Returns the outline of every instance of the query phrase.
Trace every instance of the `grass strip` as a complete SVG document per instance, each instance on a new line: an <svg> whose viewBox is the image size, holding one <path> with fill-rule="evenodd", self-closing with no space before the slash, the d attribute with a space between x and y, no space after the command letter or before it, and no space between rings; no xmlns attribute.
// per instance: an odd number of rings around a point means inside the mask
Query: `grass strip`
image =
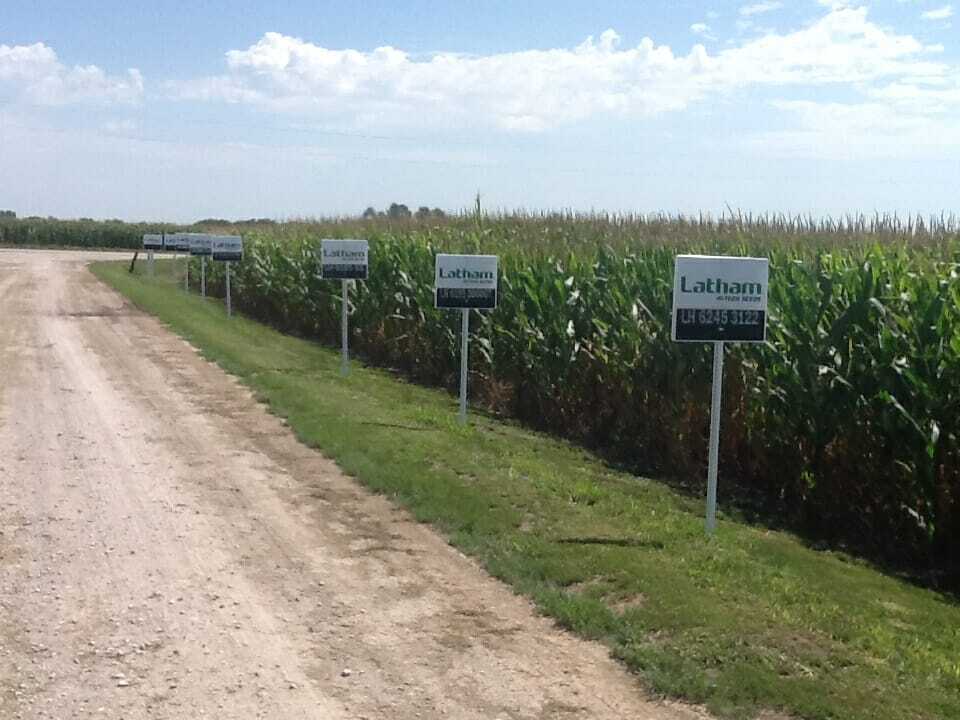
<svg viewBox="0 0 960 720"><path fill-rule="evenodd" d="M934 720L960 716L960 607L955 600L890 577L844 554L813 551L791 535L721 518L716 539L703 537L703 501L680 495L659 482L615 471L577 447L505 422L474 414L467 428L456 424L456 399L443 392L416 386L355 362L349 378L339 377L339 351L285 335L242 317L227 318L220 302L185 294L163 270L153 278L128 273L125 263L94 263L93 272L145 311L150 312L247 385L309 445L322 451L363 484L407 507L419 521L431 523L459 549L478 558L490 573L533 599L541 611L578 635L603 642L655 692L704 705L721 718L749 718L766 709L814 720L872 720L877 717Z"/></svg>

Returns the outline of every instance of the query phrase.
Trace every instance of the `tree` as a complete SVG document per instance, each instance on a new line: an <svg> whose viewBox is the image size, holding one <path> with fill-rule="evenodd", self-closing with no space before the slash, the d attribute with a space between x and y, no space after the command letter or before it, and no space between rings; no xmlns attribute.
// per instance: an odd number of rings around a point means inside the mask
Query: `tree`
<svg viewBox="0 0 960 720"><path fill-rule="evenodd" d="M404 204L391 203L391 204L387 212L388 217L392 219L407 219L411 217L411 213L408 207Z"/></svg>
<svg viewBox="0 0 960 720"><path fill-rule="evenodd" d="M0 218L5 219L16 219L17 216L15 211L10 210L0 210Z"/></svg>
<svg viewBox="0 0 960 720"><path fill-rule="evenodd" d="M431 211L429 207L425 206L420 206L416 212L415 215L416 218L421 220L429 218L431 215Z"/></svg>
<svg viewBox="0 0 960 720"><path fill-rule="evenodd" d="M368 206L361 216L365 219L372 219L377 217L377 212L372 206Z"/></svg>

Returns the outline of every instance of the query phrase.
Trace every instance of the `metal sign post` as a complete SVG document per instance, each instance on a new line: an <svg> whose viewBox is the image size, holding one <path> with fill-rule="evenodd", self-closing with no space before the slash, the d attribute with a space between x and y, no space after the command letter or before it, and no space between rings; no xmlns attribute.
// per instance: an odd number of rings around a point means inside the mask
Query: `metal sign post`
<svg viewBox="0 0 960 720"><path fill-rule="evenodd" d="M155 275L154 254L154 250L159 249L163 249L164 245L164 238L163 234L143 234L143 248L147 251L148 269L148 274L151 278Z"/></svg>
<svg viewBox="0 0 960 720"><path fill-rule="evenodd" d="M171 276L176 281L178 273L178 252L184 252L187 256L187 263L189 260L190 244L189 235L182 233L172 233L164 237L164 243L165 249L173 251L173 261L171 265ZM188 277L185 275L189 272L187 267L185 270L184 285L186 290L188 287Z"/></svg>
<svg viewBox="0 0 960 720"><path fill-rule="evenodd" d="M341 375L346 377L349 373L349 281L368 278L369 254L369 243L365 240L345 240L323 239L320 247L317 251L320 264L322 279L341 279Z"/></svg>
<svg viewBox="0 0 960 720"><path fill-rule="evenodd" d="M231 261L225 262L226 268L225 275L226 305L226 309L228 317L232 316L231 288L230 275L230 271Z"/></svg>
<svg viewBox="0 0 960 720"><path fill-rule="evenodd" d="M461 309L461 352L459 418L460 424L467 424L467 409L469 350L469 314L471 309L495 309L497 304L498 280L498 256L437 254L436 258L435 275L435 307Z"/></svg>
<svg viewBox="0 0 960 720"><path fill-rule="evenodd" d="M211 256L213 260L225 262L225 301L228 318L232 316L231 277L231 262L243 260L243 239L239 236L227 236L213 235L204 237L209 246Z"/></svg>
<svg viewBox="0 0 960 720"><path fill-rule="evenodd" d="M461 331L461 357L460 380L459 413L459 422L466 425L467 419L467 393L468 371L469 347L469 319L470 309L464 308L460 310L462 314Z"/></svg>
<svg viewBox="0 0 960 720"><path fill-rule="evenodd" d="M154 252L152 248L149 253L148 260L148 273L151 278L155 277L155 267ZM161 250L163 247L163 234L160 234L159 246Z"/></svg>
<svg viewBox="0 0 960 720"><path fill-rule="evenodd" d="M673 296L672 339L678 342L711 342L714 346L708 457L705 529L708 536L713 536L716 527L719 448L724 353L726 341L761 342L765 341L769 270L769 261L765 258L749 258L682 255L676 258Z"/></svg>
<svg viewBox="0 0 960 720"><path fill-rule="evenodd" d="M196 256L200 258L201 271L200 282L201 296L206 297L205 261L207 256L212 254L212 246L214 236L203 234L189 234L189 239L190 253L191 257Z"/></svg>
<svg viewBox="0 0 960 720"><path fill-rule="evenodd" d="M717 483L722 383L724 355L724 341L714 342L712 390L708 460L707 502L705 526L707 534L711 535L715 532L716 522Z"/></svg>
<svg viewBox="0 0 960 720"><path fill-rule="evenodd" d="M341 283L342 296L341 321L341 375L346 377L349 373L348 325L348 280L342 278Z"/></svg>

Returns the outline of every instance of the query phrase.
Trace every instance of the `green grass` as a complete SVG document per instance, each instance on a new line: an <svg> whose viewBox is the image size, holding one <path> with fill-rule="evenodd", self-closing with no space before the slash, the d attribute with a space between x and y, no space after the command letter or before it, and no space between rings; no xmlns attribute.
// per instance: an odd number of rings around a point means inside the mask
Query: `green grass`
<svg viewBox="0 0 960 720"><path fill-rule="evenodd" d="M721 518L715 540L704 538L701 501L680 495L658 482L614 471L578 448L510 424L474 414L468 427L457 426L455 398L355 364L349 379L339 377L339 352L279 333L242 317L226 318L221 303L187 295L173 285L165 269L154 279L128 275L124 263L97 263L94 273L165 323L254 390L308 445L317 447L365 485L409 508L418 520L432 524L457 547L479 559L489 572L530 597L562 626L604 643L655 692L703 704L720 717L749 718L761 709L780 710L802 718L830 719L921 718L929 720L960 717L960 608L955 601L887 576L843 554L813 552L792 536Z"/></svg>

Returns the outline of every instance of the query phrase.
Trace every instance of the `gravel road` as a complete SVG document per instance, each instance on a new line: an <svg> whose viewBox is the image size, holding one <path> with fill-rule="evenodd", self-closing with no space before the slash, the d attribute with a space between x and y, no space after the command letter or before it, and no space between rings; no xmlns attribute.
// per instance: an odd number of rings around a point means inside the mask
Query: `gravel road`
<svg viewBox="0 0 960 720"><path fill-rule="evenodd" d="M610 659L603 648L563 633L433 532L342 474L331 461L299 444L282 422L266 413L240 385L182 341L95 279L84 266L95 253L0 250L0 718L242 719L387 718L685 720L704 716L694 709L648 700L636 680Z"/></svg>

